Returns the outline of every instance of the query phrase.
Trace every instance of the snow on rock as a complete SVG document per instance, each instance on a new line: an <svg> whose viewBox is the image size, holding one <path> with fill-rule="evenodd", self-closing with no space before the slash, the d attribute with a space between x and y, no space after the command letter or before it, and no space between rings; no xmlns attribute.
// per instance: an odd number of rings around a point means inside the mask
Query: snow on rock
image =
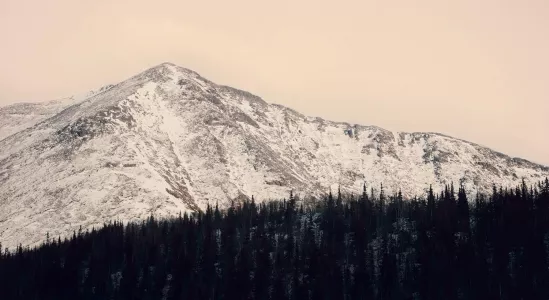
<svg viewBox="0 0 549 300"><path fill-rule="evenodd" d="M150 215L165 216L202 209L209 203L227 207L231 201L249 199L252 195L259 201L287 197L293 188L302 197L321 195L341 184L342 191L359 193L364 182L370 187L379 187L381 182L390 194L399 186L406 197L423 194L431 183L436 189L450 183L463 183L470 192L491 190L492 185L515 185L523 179L532 183L549 176L549 168L520 159L509 157L476 144L435 133L415 133L393 132L377 127L334 122L305 116L286 107L267 103L260 98L247 92L212 83L195 72L166 62L116 85L110 85L81 96L37 104L17 104L0 109L0 240L4 246L35 245L45 239L47 232L52 237L69 235L80 227L87 229L111 220L131 221L145 218Z"/></svg>

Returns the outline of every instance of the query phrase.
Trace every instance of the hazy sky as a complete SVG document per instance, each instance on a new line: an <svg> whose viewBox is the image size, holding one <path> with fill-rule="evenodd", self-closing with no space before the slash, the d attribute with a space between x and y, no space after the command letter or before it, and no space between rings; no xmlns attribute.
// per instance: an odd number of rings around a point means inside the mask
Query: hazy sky
<svg viewBox="0 0 549 300"><path fill-rule="evenodd" d="M24 101L42 101L71 95L123 80L151 66L168 61L194 70L212 81L250 91L271 102L287 105L305 114L367 125L372 124L398 131L435 131L472 141L505 153L549 165L549 0L398 0L323 1L319 0L231 1L51 0L0 0L0 105Z"/></svg>

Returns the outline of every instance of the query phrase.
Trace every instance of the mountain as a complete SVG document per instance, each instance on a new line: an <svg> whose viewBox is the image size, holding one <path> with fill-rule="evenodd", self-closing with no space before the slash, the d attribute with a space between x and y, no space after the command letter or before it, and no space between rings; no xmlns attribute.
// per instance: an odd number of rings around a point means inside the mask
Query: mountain
<svg viewBox="0 0 549 300"><path fill-rule="evenodd" d="M436 189L451 182L464 184L469 192L488 192L495 185L512 186L524 179L532 183L549 176L549 168L517 158L512 158L479 145L440 134L393 132L378 127L336 122L305 116L287 107L268 103L250 93L210 82L195 72L169 63L163 63L116 85L110 85L82 96L38 104L16 104L0 109L0 240L4 246L13 247L19 243L33 245L45 239L47 232L52 237L69 235L81 226L87 229L113 219L127 221L142 219L152 214L162 217L204 208L208 203L226 206L233 200L239 201L254 196L258 201L286 197L294 189L301 197L318 196L340 185L343 192L361 193L364 181L370 187L379 187L382 182L388 194L400 187L405 196L422 195L431 183Z"/></svg>

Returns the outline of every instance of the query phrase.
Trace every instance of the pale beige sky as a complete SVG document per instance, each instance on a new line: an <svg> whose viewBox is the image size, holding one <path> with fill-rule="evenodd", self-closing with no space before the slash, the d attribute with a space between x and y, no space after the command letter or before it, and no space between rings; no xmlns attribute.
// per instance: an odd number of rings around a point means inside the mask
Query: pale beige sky
<svg viewBox="0 0 549 300"><path fill-rule="evenodd" d="M194 70L212 81L250 91L271 102L289 106L305 114L402 131L436 131L482 144L504 153L549 165L549 0L363 0L358 1L285 0L269 1L235 0L227 1L55 0L0 0L0 105L24 101L42 101L71 95L123 80L151 66L168 61Z"/></svg>

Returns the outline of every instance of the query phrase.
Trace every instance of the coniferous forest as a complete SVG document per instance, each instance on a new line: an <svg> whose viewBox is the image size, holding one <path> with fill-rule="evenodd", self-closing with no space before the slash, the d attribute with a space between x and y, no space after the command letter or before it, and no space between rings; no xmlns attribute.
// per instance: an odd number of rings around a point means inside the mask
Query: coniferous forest
<svg viewBox="0 0 549 300"><path fill-rule="evenodd" d="M258 204L253 201L233 204L223 211L215 207L193 214L185 214L169 220L158 220L152 217L140 223L109 223L98 229L77 232L65 240L49 237L45 245L32 249L19 248L0 254L0 299L299 299L549 299L549 183L548 179L533 186L523 184L515 188L495 187L490 195L468 195L463 187L448 186L435 195L432 188L425 197L404 200L401 194L386 195L382 186L379 192L365 191L359 196L332 194L313 202L303 202L290 194L289 199Z"/></svg>

